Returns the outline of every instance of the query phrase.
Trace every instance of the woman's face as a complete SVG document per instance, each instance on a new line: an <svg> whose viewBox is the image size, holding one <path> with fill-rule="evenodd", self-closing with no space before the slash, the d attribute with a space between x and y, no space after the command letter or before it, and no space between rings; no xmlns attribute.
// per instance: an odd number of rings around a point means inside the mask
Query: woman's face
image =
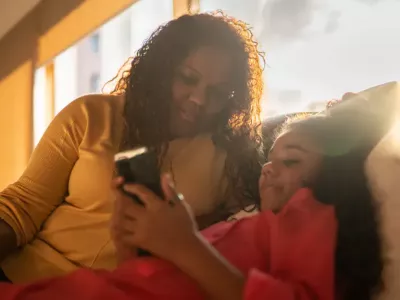
<svg viewBox="0 0 400 300"><path fill-rule="evenodd" d="M170 129L173 136L178 137L190 136L198 133L211 131L214 128L220 114L227 106L233 89L229 85L231 58L223 51L214 47L201 47L189 55L176 70L172 86L172 93L173 99L171 107Z"/></svg>
<svg viewBox="0 0 400 300"><path fill-rule="evenodd" d="M259 182L261 205L261 210L268 210L279 211L299 188L303 188L306 183L312 183L317 175L322 159L321 150L309 136L295 130L286 132L277 138L268 155L268 162L263 167L261 176Z"/></svg>

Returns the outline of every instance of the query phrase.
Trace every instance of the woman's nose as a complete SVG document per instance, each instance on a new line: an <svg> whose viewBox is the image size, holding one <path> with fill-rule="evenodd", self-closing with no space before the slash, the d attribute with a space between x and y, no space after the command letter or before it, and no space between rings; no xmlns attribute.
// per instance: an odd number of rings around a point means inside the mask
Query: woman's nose
<svg viewBox="0 0 400 300"><path fill-rule="evenodd" d="M205 105L206 99L205 93L206 95L205 89L200 86L194 89L190 95L189 100L193 103L200 107Z"/></svg>

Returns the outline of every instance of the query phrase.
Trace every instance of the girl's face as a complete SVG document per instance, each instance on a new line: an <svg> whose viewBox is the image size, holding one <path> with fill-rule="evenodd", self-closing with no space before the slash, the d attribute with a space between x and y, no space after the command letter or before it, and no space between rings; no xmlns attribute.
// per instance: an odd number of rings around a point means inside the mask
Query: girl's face
<svg viewBox="0 0 400 300"><path fill-rule="evenodd" d="M298 130L289 130L277 138L268 155L268 162L263 167L259 183L262 210L268 210L279 211L297 190L314 181L318 173L322 159L322 151L314 141L306 134Z"/></svg>
<svg viewBox="0 0 400 300"><path fill-rule="evenodd" d="M231 88L229 85L232 60L229 55L220 49L213 47L201 47L188 56L177 69L173 80L172 89L171 121L170 130L173 136L177 137L190 136L198 133L210 131L214 128L220 114L228 105L231 93Z"/></svg>

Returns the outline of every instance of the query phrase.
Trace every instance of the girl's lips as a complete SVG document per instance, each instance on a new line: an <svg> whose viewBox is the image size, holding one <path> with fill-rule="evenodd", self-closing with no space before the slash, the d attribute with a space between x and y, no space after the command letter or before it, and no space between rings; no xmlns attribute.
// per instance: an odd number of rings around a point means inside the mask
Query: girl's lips
<svg viewBox="0 0 400 300"><path fill-rule="evenodd" d="M191 123L195 123L197 119L197 116L194 114L187 112L183 110L181 110L180 113L181 118L186 121Z"/></svg>

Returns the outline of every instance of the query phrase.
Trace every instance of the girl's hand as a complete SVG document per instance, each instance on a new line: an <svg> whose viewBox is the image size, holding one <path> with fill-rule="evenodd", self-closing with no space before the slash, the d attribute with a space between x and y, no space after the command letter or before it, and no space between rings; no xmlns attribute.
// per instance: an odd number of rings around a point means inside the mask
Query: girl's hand
<svg viewBox="0 0 400 300"><path fill-rule="evenodd" d="M162 177L161 182L163 191L166 199L161 199L148 189L143 186L132 184L127 184L123 186L124 190L129 193L138 196L144 204L144 207L136 203L129 197L125 195L121 190L116 189L117 197L116 201L120 203L121 208L115 216L115 223L118 223L119 232L118 243L125 246L142 248L147 250L159 257L169 260L173 260L176 255L183 251L192 244L197 242L197 227L190 208L182 197L178 196L174 189L172 181L168 175Z"/></svg>

